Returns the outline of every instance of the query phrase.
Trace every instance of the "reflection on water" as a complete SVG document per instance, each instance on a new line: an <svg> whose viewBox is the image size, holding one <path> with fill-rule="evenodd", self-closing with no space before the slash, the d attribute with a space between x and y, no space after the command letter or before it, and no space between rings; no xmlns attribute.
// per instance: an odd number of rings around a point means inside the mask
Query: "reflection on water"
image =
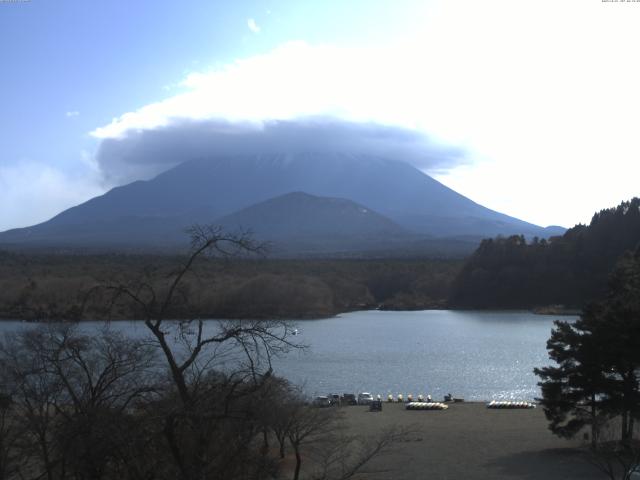
<svg viewBox="0 0 640 480"><path fill-rule="evenodd" d="M334 318L295 322L300 334L293 339L309 346L307 350L294 352L274 362L275 372L303 386L309 394L319 394L367 391L385 396L389 393L431 394L437 400L448 392L469 400L512 399L530 400L540 395L532 369L549 363L545 346L555 317L536 315L526 312L423 311L415 312L362 311L344 314ZM146 335L145 326L138 322L113 322L112 327L132 335ZM0 331L14 330L27 324L17 322L2 322ZM97 328L100 322L88 322L82 326L87 329Z"/></svg>
<svg viewBox="0 0 640 480"><path fill-rule="evenodd" d="M309 352L295 352L277 363L277 369L290 379L303 384L310 393L350 392L368 391L385 396L390 393L430 394L438 400L447 392L472 400L507 399L532 399L538 395L537 379L532 372L533 368L549 363L545 346L555 317L535 315L527 312L485 312L453 311L391 312L368 311L345 314L333 319L298 322L299 339L310 346Z"/></svg>

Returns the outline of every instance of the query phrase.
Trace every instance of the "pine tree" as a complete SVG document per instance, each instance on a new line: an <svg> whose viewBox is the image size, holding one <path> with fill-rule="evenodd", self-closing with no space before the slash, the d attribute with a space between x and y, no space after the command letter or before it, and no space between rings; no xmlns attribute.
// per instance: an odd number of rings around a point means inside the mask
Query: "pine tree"
<svg viewBox="0 0 640 480"><path fill-rule="evenodd" d="M557 321L547 344L550 358L558 365L534 369L541 380L542 397L541 402L553 433L563 437L572 437L588 424L591 429L593 446L597 445L599 424L608 419L619 417L621 422L622 442L631 442L635 420L640 419L640 248L635 255L627 254L619 262L610 279L609 291L604 300L588 305L577 322Z"/></svg>
<svg viewBox="0 0 640 480"><path fill-rule="evenodd" d="M597 324L599 328L597 335L601 343L606 346L604 367L610 373L606 393L608 401L607 409L612 413L620 416L622 424L622 442L632 441L634 421L640 418L640 248L635 255L627 254L619 261L616 269L610 279L610 289L606 298L601 304L600 319Z"/></svg>
<svg viewBox="0 0 640 480"><path fill-rule="evenodd" d="M601 369L603 355L598 340L594 339L589 320L592 314L591 309L586 309L581 319L574 323L563 321L555 321L555 327L547 344L550 358L557 363L557 367L549 366L533 370L541 379L540 385L542 392L541 404L550 423L549 428L555 435L570 439L586 426L590 426L592 444L597 444L599 424L602 416L601 394L605 387L606 378Z"/></svg>

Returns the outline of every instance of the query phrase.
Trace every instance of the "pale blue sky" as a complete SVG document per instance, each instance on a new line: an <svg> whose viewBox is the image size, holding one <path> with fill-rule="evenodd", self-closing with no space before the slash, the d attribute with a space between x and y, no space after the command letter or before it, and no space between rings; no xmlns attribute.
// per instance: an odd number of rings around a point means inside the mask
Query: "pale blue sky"
<svg viewBox="0 0 640 480"><path fill-rule="evenodd" d="M88 132L125 112L166 97L170 86L178 83L191 71L224 65L236 59L266 52L287 41L304 39L310 42L334 42L338 44L354 44L380 41L403 30L415 20L401 2L351 1L290 2L190 0L186 1L128 0L32 0L28 2L0 3L0 34L3 74L0 78L0 101L2 116L0 165L27 159L74 166L79 149L92 147ZM257 35L248 28L250 18L261 28Z"/></svg>
<svg viewBox="0 0 640 480"><path fill-rule="evenodd" d="M640 74L635 62L640 20L640 3L615 5L595 0L384 1L131 1L34 0L23 2L0 2L0 230L42 221L67 207L101 193L110 186L94 162L99 142L135 128L154 128L175 118L290 119L300 115L331 113L352 120L370 120L420 130L441 142L468 151L466 164L437 174L437 178L482 204L536 223L568 225L589 219L592 212L639 193L633 178L638 171L640 148L637 144ZM296 97L296 82L307 82L318 94ZM256 98L235 86L256 84ZM249 97L251 105L239 105Z"/></svg>

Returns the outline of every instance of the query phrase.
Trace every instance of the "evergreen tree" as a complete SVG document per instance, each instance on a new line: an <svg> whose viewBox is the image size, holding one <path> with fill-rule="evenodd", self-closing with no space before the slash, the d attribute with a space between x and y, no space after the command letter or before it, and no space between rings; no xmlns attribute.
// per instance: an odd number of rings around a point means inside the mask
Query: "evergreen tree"
<svg viewBox="0 0 640 480"><path fill-rule="evenodd" d="M622 423L622 441L632 441L634 421L640 417L640 248L634 255L628 254L623 257L611 277L609 294L600 306L597 336L600 342L606 346L604 364L609 374L606 393L608 403L607 408L611 413L619 415Z"/></svg>
<svg viewBox="0 0 640 480"><path fill-rule="evenodd" d="M557 363L557 367L549 366L533 370L541 379L542 398L540 402L550 423L549 428L556 435L567 438L571 438L586 426L590 426L592 445L596 444L598 437L598 429L602 416L602 405L601 393L605 389L606 377L602 370L603 352L591 329L594 306L585 310L580 320L574 323L563 321L555 321L555 327L547 344L550 358Z"/></svg>
<svg viewBox="0 0 640 480"><path fill-rule="evenodd" d="M550 358L558 365L535 369L535 373L541 378L542 404L552 432L562 437L572 437L588 424L591 428L593 446L597 445L599 424L605 420L617 417L621 420L622 442L631 442L633 433L634 421L640 418L640 248L635 255L627 254L622 258L610 279L610 288L606 298L585 308L579 320L575 322L557 321L547 344Z"/></svg>

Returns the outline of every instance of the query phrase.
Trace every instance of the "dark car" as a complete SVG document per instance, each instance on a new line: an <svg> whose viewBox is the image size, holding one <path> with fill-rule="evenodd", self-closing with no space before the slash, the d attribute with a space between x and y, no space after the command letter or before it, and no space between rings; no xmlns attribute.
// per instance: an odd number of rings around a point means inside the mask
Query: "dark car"
<svg viewBox="0 0 640 480"><path fill-rule="evenodd" d="M338 394L331 394L328 396L330 401L331 405L336 406L340 405L340 395Z"/></svg>
<svg viewBox="0 0 640 480"><path fill-rule="evenodd" d="M342 397L342 402L340 402L344 405L358 405L357 401L356 396L355 394L348 393L344 393Z"/></svg>

